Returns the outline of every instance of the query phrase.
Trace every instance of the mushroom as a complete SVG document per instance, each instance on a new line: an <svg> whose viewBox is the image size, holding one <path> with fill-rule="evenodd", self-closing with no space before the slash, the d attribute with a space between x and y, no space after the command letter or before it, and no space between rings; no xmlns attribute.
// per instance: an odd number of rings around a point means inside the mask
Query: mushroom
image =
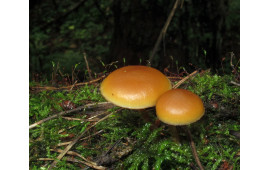
<svg viewBox="0 0 270 170"><path fill-rule="evenodd" d="M205 111L202 100L195 94L187 90L181 89L174 89L168 91L161 95L157 102L156 107L156 112L158 119L167 124L169 124L169 128L171 129L172 135L178 144L179 142L180 144L179 139L176 127L178 125L188 125L199 120L204 114ZM200 169L204 169L200 162L196 151L194 143L192 140L191 134L187 126L184 126L185 129L190 140L190 144L192 149L193 155Z"/></svg>
<svg viewBox="0 0 270 170"><path fill-rule="evenodd" d="M187 90L181 89L174 89L168 91L161 95L157 102L156 107L156 113L158 118L163 122L170 125L187 125L197 121L204 115L204 108L202 100L195 94Z"/></svg>
<svg viewBox="0 0 270 170"><path fill-rule="evenodd" d="M166 76L156 69L150 67L144 66L138 66L132 65L134 66L126 66L116 70L111 73L105 78L101 84L100 89L101 93L106 100L116 105L124 108L133 109L143 109L155 106L158 98L160 97L160 95L172 88L169 80Z"/></svg>

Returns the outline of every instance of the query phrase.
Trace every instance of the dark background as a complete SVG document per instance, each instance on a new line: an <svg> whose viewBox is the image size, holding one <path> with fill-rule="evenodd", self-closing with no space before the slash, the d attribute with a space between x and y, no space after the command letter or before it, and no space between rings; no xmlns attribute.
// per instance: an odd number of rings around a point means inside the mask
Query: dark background
<svg viewBox="0 0 270 170"><path fill-rule="evenodd" d="M112 0L83 0L79 1L45 0L30 0L30 69L30 80L50 79L56 64L63 75L69 75L76 69L79 81L84 81L86 73L86 66L83 55L85 51L92 75L115 69L117 67L108 67L112 65L119 67L126 65L132 65L139 64L146 65L147 61L162 28L166 21L175 1L161 0L134 0L130 1ZM182 8L178 7L165 35L153 60L152 66L162 71L166 68L172 72L177 72L182 67L189 71L199 68L205 69L210 68L215 72L222 74L227 74L231 72L230 63L231 52L234 52L234 62L238 62L240 55L240 0L213 0L209 1L195 0L185 0Z"/></svg>

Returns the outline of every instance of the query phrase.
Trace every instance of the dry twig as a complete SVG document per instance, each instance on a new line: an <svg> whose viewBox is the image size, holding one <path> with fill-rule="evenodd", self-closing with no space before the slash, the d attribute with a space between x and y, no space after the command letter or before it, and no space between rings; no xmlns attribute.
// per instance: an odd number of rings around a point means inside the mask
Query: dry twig
<svg viewBox="0 0 270 170"><path fill-rule="evenodd" d="M188 79L193 76L197 74L199 72L197 70L195 71L184 78L178 82L178 83L173 86L174 90L175 89L178 87Z"/></svg>
<svg viewBox="0 0 270 170"><path fill-rule="evenodd" d="M203 166L202 165L198 156L194 142L192 139L192 136L190 131L188 127L186 126L185 125L186 132L188 136L190 141L190 145L192 149L192 152L196 162L200 169L200 170L204 170Z"/></svg>
<svg viewBox="0 0 270 170"><path fill-rule="evenodd" d="M65 142L57 144L57 146L64 146L69 144L73 141L68 141L70 142Z"/></svg>
<svg viewBox="0 0 270 170"><path fill-rule="evenodd" d="M46 118L39 121L29 126L29 129L36 127L36 126L41 124L47 121L57 117L60 116L70 113L77 111L79 111L86 108L91 108L96 106L99 105L109 104L109 102L103 102L101 103L93 103L87 104L83 106L78 107L74 109L66 111L61 111L63 112L58 113Z"/></svg>
<svg viewBox="0 0 270 170"><path fill-rule="evenodd" d="M240 84L233 81L230 82L230 83L237 86L240 86Z"/></svg>
<svg viewBox="0 0 270 170"><path fill-rule="evenodd" d="M61 117L64 119L74 121L74 120L84 122L88 122L86 121L90 122L97 121L96 119L83 119L79 118L65 117Z"/></svg>
<svg viewBox="0 0 270 170"><path fill-rule="evenodd" d="M72 162L85 164L86 165L92 168L102 170L107 168L103 166L101 166L96 165L96 162L95 164L87 162L88 161L83 161L70 157L66 157L66 161ZM52 161L55 159L49 158L39 158L36 160L43 161Z"/></svg>
<svg viewBox="0 0 270 170"><path fill-rule="evenodd" d="M72 90L76 84L78 80L76 80L73 84L69 90L69 91L73 91Z"/></svg>
<svg viewBox="0 0 270 170"><path fill-rule="evenodd" d="M194 142L192 139L192 138L189 128L186 126L183 127L186 129L186 132L190 140L190 145L192 149L192 152L196 162L198 165L199 166L200 170L204 170L204 169L199 159L196 149ZM195 71L181 80L176 84L173 87L174 89L178 87L184 82L191 77L197 74L198 72L197 70Z"/></svg>
<svg viewBox="0 0 270 170"><path fill-rule="evenodd" d="M104 78L105 78L106 75L102 75L102 76L94 80L92 80L88 82L79 83L68 86L62 87L56 88L58 87L45 86L47 87L31 87L31 89L36 90L57 90L70 89L74 87L82 86L87 84L91 84L99 81Z"/></svg>
<svg viewBox="0 0 270 170"><path fill-rule="evenodd" d="M104 131L102 130L101 130L97 132L92 135L90 135L86 137L80 139L80 141L83 140L90 138ZM62 146L70 144L72 141L68 141L70 142L65 142L57 144L57 146Z"/></svg>
<svg viewBox="0 0 270 170"><path fill-rule="evenodd" d="M104 131L105 130L101 130L93 134L88 136L81 139L79 140L84 140L92 137Z"/></svg>
<svg viewBox="0 0 270 170"><path fill-rule="evenodd" d="M119 109L114 112L112 112L104 117L98 121L96 122L92 125L87 128L78 136L62 151L60 155L58 155L58 157L53 162L50 166L48 170L51 170L58 162L58 161L62 159L63 157L72 147L85 133L97 124L104 120L114 113L123 109L121 108Z"/></svg>
<svg viewBox="0 0 270 170"><path fill-rule="evenodd" d="M91 72L91 70L90 70L86 56L86 53L85 52L83 53L86 65L89 77L90 81L92 79Z"/></svg>
<svg viewBox="0 0 270 170"><path fill-rule="evenodd" d="M162 37L164 37L168 27L176 10L180 0L176 0L174 5L171 11L169 16L168 17L166 22L161 31L157 40L150 56L148 61L148 65L150 66L152 62L154 56L157 51L159 45L161 41ZM183 3L182 5L181 3L181 9L182 7ZM181 0L183 1L185 0Z"/></svg>
<svg viewBox="0 0 270 170"><path fill-rule="evenodd" d="M167 76L167 78L171 80L172 79L182 79L182 77L178 76L180 77L172 76Z"/></svg>
<svg viewBox="0 0 270 170"><path fill-rule="evenodd" d="M87 159L78 153L73 151L68 151L66 154L68 155L75 156L79 157L85 161L95 165L98 165L96 163ZM64 151L61 149L50 149L50 151L59 152L57 153L61 153Z"/></svg>

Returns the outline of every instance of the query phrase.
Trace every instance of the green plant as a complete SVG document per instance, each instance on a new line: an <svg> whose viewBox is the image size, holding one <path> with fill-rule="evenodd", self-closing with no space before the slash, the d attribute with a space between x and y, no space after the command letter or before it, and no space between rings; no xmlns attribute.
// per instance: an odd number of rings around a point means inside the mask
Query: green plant
<svg viewBox="0 0 270 170"><path fill-rule="evenodd" d="M227 102L230 100L237 100L237 96L238 98L240 94L240 87L236 86L230 85L230 82L234 79L233 75L225 75L221 77L221 76L214 74L216 75L211 75L211 73L206 73L206 74L202 76L198 75L192 80L192 86L188 86L188 90L190 90L195 93L199 95L202 99L207 100L212 100L215 96L219 96L221 97L223 102Z"/></svg>
<svg viewBox="0 0 270 170"><path fill-rule="evenodd" d="M125 109L114 114L98 124L87 132L85 136L74 145L71 150L78 153L86 158L97 162L106 154L110 161L106 162L105 166L117 169L192 169L196 166L187 137L183 130L179 129L179 134L181 141L181 145L177 145L170 137L169 128L163 124L157 128L153 128L150 123L145 123L137 111ZM234 112L236 114L232 117L227 117L227 114L223 115L223 110L206 108L205 116L199 121L193 124L190 128L201 162L206 169L219 169L226 165L240 170L240 156L239 139L230 133L232 131L240 131L239 114L239 88L229 84L233 76L224 76L212 75L208 73L201 76L197 76L186 83L188 89L203 97L204 104L214 100L221 103L224 108ZM50 162L39 161L36 159L43 158L48 158L55 159L59 154L51 149L64 149L66 145L58 146L59 144L71 141L86 128L93 123L75 120L67 120L60 117L48 121L36 127L29 130L29 143L30 169L46 169L45 164ZM99 91L98 86L90 85L85 85L75 90L67 91L43 91L36 93L31 93L29 100L29 123L31 124L59 112L64 109L58 104L66 100L72 101L76 106L80 106L90 102L100 102L105 101ZM57 169L79 169L83 165L67 161L65 157L57 164ZM66 116L83 119L88 116L83 109L81 112L71 114ZM154 109L148 109L152 121L156 120ZM114 107L103 111L113 112L118 108ZM95 108L90 111L95 113ZM123 152L126 154L118 155Z"/></svg>

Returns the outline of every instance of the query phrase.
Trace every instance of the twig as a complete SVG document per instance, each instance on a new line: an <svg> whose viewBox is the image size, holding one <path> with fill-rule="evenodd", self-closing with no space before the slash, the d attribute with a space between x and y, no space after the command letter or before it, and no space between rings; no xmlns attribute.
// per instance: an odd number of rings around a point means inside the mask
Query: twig
<svg viewBox="0 0 270 170"><path fill-rule="evenodd" d="M238 61L235 67L235 65L234 65L232 60L234 59L232 58L236 58L234 53L232 52L230 52L231 56L230 60L230 64L232 68L234 73L237 74L238 77L240 77L240 76L237 70L237 67L240 61L240 58Z"/></svg>
<svg viewBox="0 0 270 170"><path fill-rule="evenodd" d="M76 84L78 80L76 80L73 84L69 90L69 91L73 91L72 90Z"/></svg>
<svg viewBox="0 0 270 170"><path fill-rule="evenodd" d="M110 148L111 149L107 149L109 150L105 152L102 156L104 156L110 153L114 147L120 143L122 139L121 137L120 139L113 144Z"/></svg>
<svg viewBox="0 0 270 170"><path fill-rule="evenodd" d="M31 87L31 89L44 90L56 90L69 89L74 87L75 86L80 86L88 84L91 84L97 82L102 79L105 78L106 75L102 75L102 76L94 80L92 80L88 82L74 84L69 86L62 87L56 88L58 87L52 87L48 86L44 87Z"/></svg>
<svg viewBox="0 0 270 170"><path fill-rule="evenodd" d="M101 130L91 135L80 139L80 140L84 140L92 137L104 131L105 130Z"/></svg>
<svg viewBox="0 0 270 170"><path fill-rule="evenodd" d="M50 161L55 159L52 158L39 158L36 160L43 161Z"/></svg>
<svg viewBox="0 0 270 170"><path fill-rule="evenodd" d="M182 0L181 3L180 8L182 8L184 3L184 0Z"/></svg>
<svg viewBox="0 0 270 170"><path fill-rule="evenodd" d="M62 129L58 131L58 134L62 133L67 130L73 128L77 126L75 125L73 125L67 128L63 129Z"/></svg>
<svg viewBox="0 0 270 170"><path fill-rule="evenodd" d="M235 68L232 61L235 56L233 52L230 52L231 55L230 60L230 64L233 70L235 69Z"/></svg>
<svg viewBox="0 0 270 170"><path fill-rule="evenodd" d="M58 161L62 159L63 157L72 147L85 133L97 124L104 120L110 116L114 113L123 109L121 108L117 110L113 112L112 112L98 121L96 122L92 125L87 128L78 136L62 151L60 155L58 155L58 157L53 162L50 166L48 170L51 170L58 162Z"/></svg>
<svg viewBox="0 0 270 170"><path fill-rule="evenodd" d="M233 81L232 81L229 83L236 85L236 86L240 86L240 84Z"/></svg>
<svg viewBox="0 0 270 170"><path fill-rule="evenodd" d="M93 134L86 137L80 139L80 141L83 140L88 139L86 138L90 138L104 131L102 130L99 131ZM57 146L62 146L70 144L72 141L68 141L70 142L65 142L57 144Z"/></svg>
<svg viewBox="0 0 270 170"><path fill-rule="evenodd" d="M122 138L121 138L113 144L108 150L109 151L104 152L96 161L99 165L103 165L106 164L111 163L117 160L115 156L109 154L116 145L117 145L121 142Z"/></svg>
<svg viewBox="0 0 270 170"><path fill-rule="evenodd" d="M80 121L83 122L88 122L86 121L90 122L97 121L96 119L83 119L79 118L65 117L61 117L64 119L73 121L74 120Z"/></svg>
<svg viewBox="0 0 270 170"><path fill-rule="evenodd" d="M68 155L75 156L79 157L85 161L91 163L91 164L95 164L96 166L96 163L89 160L83 157L83 156L76 152L72 151L68 151L67 154ZM50 149L50 151L58 152L59 153L63 152L63 150L61 149Z"/></svg>
<svg viewBox="0 0 270 170"><path fill-rule="evenodd" d="M68 141L70 142L65 142L57 144L57 146L64 146L69 144L73 141Z"/></svg>
<svg viewBox="0 0 270 170"><path fill-rule="evenodd" d="M157 50L162 38L165 34L169 25L176 10L180 0L176 0L174 5L171 11L169 16L168 17L166 22L161 31L157 40L150 56L148 60L148 64L150 67L154 56L157 51ZM182 9L182 6L181 7Z"/></svg>
<svg viewBox="0 0 270 170"><path fill-rule="evenodd" d="M78 107L74 109L66 111L61 111L63 112L58 113L46 118L39 121L29 126L29 129L36 127L36 126L41 124L47 121L57 117L60 116L70 113L81 110L87 108L91 108L95 106L100 105L109 104L109 102L104 102L100 103L93 103L87 104L83 106Z"/></svg>
<svg viewBox="0 0 270 170"><path fill-rule="evenodd" d="M88 118L87 120L90 121L95 118L99 116L104 114L104 112L102 112L100 113L95 115Z"/></svg>
<svg viewBox="0 0 270 170"><path fill-rule="evenodd" d="M168 79L182 79L182 77L178 76L180 77L172 76L167 76Z"/></svg>
<svg viewBox="0 0 270 170"><path fill-rule="evenodd" d="M73 6L66 10L67 12L64 13L60 15L56 18L51 21L46 23L41 26L41 29L45 29L50 25L60 20L62 20L70 14L77 9L82 5L83 5L86 0L82 0L78 2Z"/></svg>
<svg viewBox="0 0 270 170"><path fill-rule="evenodd" d="M174 89L178 87L184 82L191 77L197 74L199 72L197 70L187 76L181 80L176 84L173 86Z"/></svg>
<svg viewBox="0 0 270 170"><path fill-rule="evenodd" d="M103 166L99 166L88 162L79 160L71 157L66 157L66 160L70 162L72 162L81 163L86 165L92 168L102 170L107 168ZM51 161L55 159L50 158L39 158L36 160L43 161Z"/></svg>
<svg viewBox="0 0 270 170"><path fill-rule="evenodd" d="M183 127L186 129L186 132L188 136L190 141L190 145L192 149L192 152L196 162L200 169L200 170L204 170L204 169L199 159L196 149L194 142L192 139L192 136L190 131L188 127L186 126Z"/></svg>
<svg viewBox="0 0 270 170"><path fill-rule="evenodd" d="M89 68L88 62L86 57L86 53L85 52L83 53L86 65L89 77L90 80L92 80L91 71Z"/></svg>
<svg viewBox="0 0 270 170"><path fill-rule="evenodd" d="M183 127L186 129L186 132L189 137L190 141L190 145L192 149L192 152L196 162L198 165L200 169L200 170L204 170L203 166L202 166L198 156L197 153L194 142L193 142L191 134L189 128L186 126ZM197 74L198 72L197 70L195 71L181 80L176 84L173 87L174 89L178 87L184 82L191 77Z"/></svg>

